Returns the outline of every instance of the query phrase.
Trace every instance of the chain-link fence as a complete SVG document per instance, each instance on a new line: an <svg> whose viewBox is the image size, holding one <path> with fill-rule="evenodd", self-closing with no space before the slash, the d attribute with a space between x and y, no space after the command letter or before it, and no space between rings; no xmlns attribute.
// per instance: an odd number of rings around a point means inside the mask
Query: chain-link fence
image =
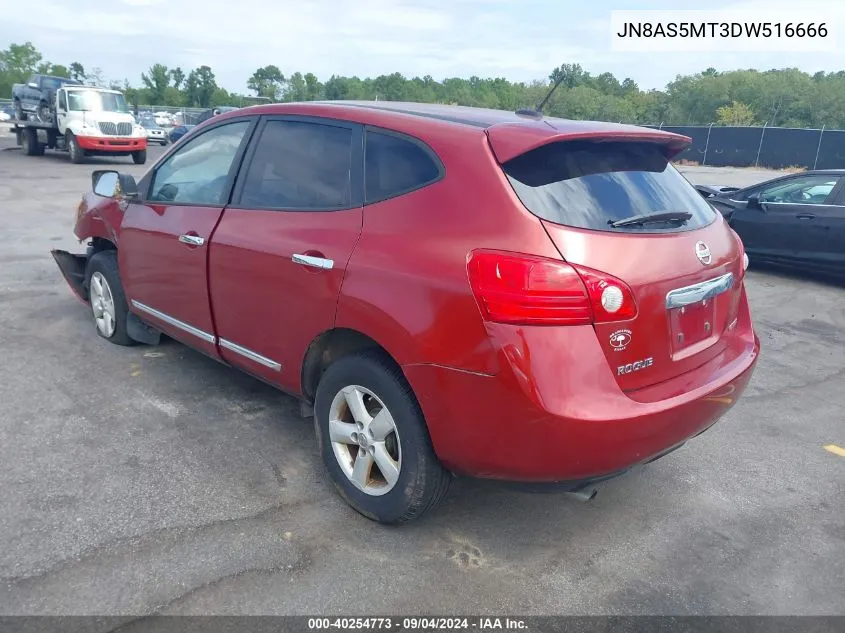
<svg viewBox="0 0 845 633"><path fill-rule="evenodd" d="M711 166L747 167L753 166L777 169L792 167L811 169L834 169L845 168L845 130L829 129L786 128L763 126L721 126L713 124L704 126L667 126L663 124L647 126L684 135L692 139L692 145L676 158Z"/></svg>
<svg viewBox="0 0 845 633"><path fill-rule="evenodd" d="M189 108L169 106L147 105L137 105L137 117L148 117L155 118L160 125L168 126L190 124L194 124L200 115L208 110L207 108ZM131 110L135 113L136 109L132 106Z"/></svg>

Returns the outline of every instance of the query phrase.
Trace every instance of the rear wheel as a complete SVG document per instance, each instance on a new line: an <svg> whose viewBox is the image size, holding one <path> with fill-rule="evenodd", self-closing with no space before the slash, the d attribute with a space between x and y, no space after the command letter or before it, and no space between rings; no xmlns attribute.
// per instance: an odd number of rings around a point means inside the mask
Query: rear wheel
<svg viewBox="0 0 845 633"><path fill-rule="evenodd" d="M89 302L98 335L117 345L130 346L135 343L127 333L128 308L119 275L116 250L106 250L94 254L89 260L86 271L86 286L88 290Z"/></svg>
<svg viewBox="0 0 845 633"><path fill-rule="evenodd" d="M44 154L44 145L38 141L37 131L33 128L26 128L22 135L22 148L25 154L29 156L39 156Z"/></svg>
<svg viewBox="0 0 845 633"><path fill-rule="evenodd" d="M132 152L132 158L134 163L141 165L146 162L146 154L147 154L146 150L140 150L138 151Z"/></svg>
<svg viewBox="0 0 845 633"><path fill-rule="evenodd" d="M66 140L69 156L72 163L79 164L83 163L85 159L85 153L78 141L72 133L69 130L66 134Z"/></svg>
<svg viewBox="0 0 845 633"><path fill-rule="evenodd" d="M317 391L314 411L315 427L319 449L327 469L341 495L359 513L380 523L397 524L414 519L438 504L446 494L452 475L442 467L434 453L420 407L410 387L397 367L381 354L366 352L343 357L329 366L320 381Z"/></svg>

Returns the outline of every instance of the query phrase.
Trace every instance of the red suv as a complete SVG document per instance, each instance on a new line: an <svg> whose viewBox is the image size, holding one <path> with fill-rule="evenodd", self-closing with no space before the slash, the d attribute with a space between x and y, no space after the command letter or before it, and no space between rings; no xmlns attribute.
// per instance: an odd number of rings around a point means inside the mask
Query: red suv
<svg viewBox="0 0 845 633"><path fill-rule="evenodd" d="M55 259L77 296L90 305L98 334L116 344L157 343L162 333L301 398L304 415L313 415L320 452L340 494L359 512L380 522L399 523L418 516L443 498L453 473L590 492L596 483L661 456L708 428L736 402L748 383L759 352L743 284L746 260L739 237L668 161L690 142L686 137L639 127L538 117L465 107L379 102L336 102L257 106L215 116L164 155L137 183L130 175L98 170L78 209L75 234L90 244L85 256L54 250Z"/></svg>

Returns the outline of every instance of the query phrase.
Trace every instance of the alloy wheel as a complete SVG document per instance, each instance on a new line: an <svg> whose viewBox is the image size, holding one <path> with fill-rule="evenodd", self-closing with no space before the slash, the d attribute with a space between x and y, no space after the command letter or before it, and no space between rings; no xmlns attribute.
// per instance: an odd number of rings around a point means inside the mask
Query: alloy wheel
<svg viewBox="0 0 845 633"><path fill-rule="evenodd" d="M329 412L329 437L334 455L343 472L354 486L368 495L379 496L387 493L395 486L401 471L401 450L397 427L389 410L376 394L362 386L350 385L339 391L332 400Z"/></svg>
<svg viewBox="0 0 845 633"><path fill-rule="evenodd" d="M116 325L114 298L108 283L103 275L99 272L95 272L92 276L90 282L90 301L97 329L105 338L109 338L114 334Z"/></svg>

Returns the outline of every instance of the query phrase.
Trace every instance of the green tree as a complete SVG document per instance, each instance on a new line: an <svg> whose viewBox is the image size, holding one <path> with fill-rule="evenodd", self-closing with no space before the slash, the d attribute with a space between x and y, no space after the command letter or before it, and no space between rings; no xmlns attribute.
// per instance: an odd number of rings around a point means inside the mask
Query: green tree
<svg viewBox="0 0 845 633"><path fill-rule="evenodd" d="M147 73L141 73L141 79L151 105L165 105L166 99L166 92L170 82L170 74L167 67L159 63L157 63L150 67Z"/></svg>
<svg viewBox="0 0 845 633"><path fill-rule="evenodd" d="M23 82L31 74L35 72L42 61L42 55L34 46L31 42L28 41L23 44L12 44L4 51L0 52L0 70L15 82Z"/></svg>
<svg viewBox="0 0 845 633"><path fill-rule="evenodd" d="M69 67L70 74L69 76L73 79L79 81L84 81L85 77L85 71L84 67L81 63L77 62L72 62Z"/></svg>
<svg viewBox="0 0 845 633"><path fill-rule="evenodd" d="M173 86L178 90L180 89L185 79L185 72L178 66L170 70L170 76L172 80Z"/></svg>
<svg viewBox="0 0 845 633"><path fill-rule="evenodd" d="M573 88L583 83L588 76L583 70L580 64L563 64L551 72L549 79L553 84L562 79L561 85L567 88Z"/></svg>
<svg viewBox="0 0 845 633"><path fill-rule="evenodd" d="M295 72L289 79L287 83L287 89L285 93L285 101L293 102L308 101L308 95L307 84L301 72Z"/></svg>
<svg viewBox="0 0 845 633"><path fill-rule="evenodd" d="M749 126L754 124L754 114L751 108L747 104L733 100L730 104L719 107L716 111L718 124L728 126Z"/></svg>
<svg viewBox="0 0 845 633"><path fill-rule="evenodd" d="M186 91L187 103L192 106L196 106L207 108L211 106L213 98L217 92L218 88L214 74L209 66L205 65L191 71L186 80Z"/></svg>
<svg viewBox="0 0 845 633"><path fill-rule="evenodd" d="M274 101L279 99L283 90L285 81L285 77L277 66L273 65L269 65L264 67L257 69L247 81L247 85L249 89L255 91L256 96L266 97Z"/></svg>
<svg viewBox="0 0 845 633"><path fill-rule="evenodd" d="M306 100L311 101L320 99L321 97L323 86L314 74L309 72L305 74L304 78L306 85Z"/></svg>
<svg viewBox="0 0 845 633"><path fill-rule="evenodd" d="M293 72L288 81L277 66L269 65L258 69L246 80L250 91L259 96L288 101L304 101L321 99L384 100L405 100L496 108L510 111L534 106L546 96L553 82L561 79L561 84L544 109L547 114L564 117L652 124L708 124L712 122L734 125L765 124L775 126L845 128L845 71L806 73L792 67L762 71L747 69L722 71L710 67L697 74L678 76L662 90L641 90L633 78L620 79L607 72L589 73L578 64L568 63L553 69L547 78L525 83L494 77L453 77L436 80L429 75L408 78L396 72L367 78L334 75L322 82L311 72ZM170 69L160 62L141 75L140 87L132 87L127 80L121 85L129 102L136 104L207 107L221 105L243 105L247 100L218 86L211 68L204 65L188 73L177 67ZM103 83L104 72L96 67L87 72L79 61L66 67L46 60L30 41L0 50L0 97L9 96L14 83L24 82L32 72L43 72Z"/></svg>

